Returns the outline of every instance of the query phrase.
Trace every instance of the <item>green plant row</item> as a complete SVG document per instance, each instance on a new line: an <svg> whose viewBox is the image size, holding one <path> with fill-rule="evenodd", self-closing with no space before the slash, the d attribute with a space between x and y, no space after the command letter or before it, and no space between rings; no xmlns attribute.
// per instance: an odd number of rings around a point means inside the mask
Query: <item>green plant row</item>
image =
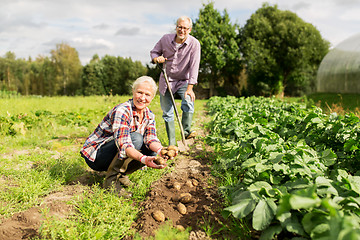
<svg viewBox="0 0 360 240"><path fill-rule="evenodd" d="M95 115L104 115L104 112L96 112L88 110L87 112L82 112L62 111L58 113L53 113L47 110L39 110L30 113L18 114L9 114L6 116L0 116L0 135L6 135L10 136L21 135L25 135L31 129L40 127L41 128L49 128L53 127L55 123L60 126L79 126L77 127L85 126L83 127L93 126L90 124L92 120Z"/></svg>
<svg viewBox="0 0 360 240"><path fill-rule="evenodd" d="M231 204L224 210L232 213L234 217L249 220L254 230L261 232L261 239L360 239L360 213L359 209L360 201L360 177L358 176L359 166L360 120L354 115L340 116L336 114L327 115L323 114L320 108L314 107L308 108L304 105L299 103L287 103L275 98L252 97L248 98L221 97L212 97L208 103L208 108L213 117L209 125L211 132L206 141L213 146L218 155L214 165L220 176L224 176L225 188Z"/></svg>

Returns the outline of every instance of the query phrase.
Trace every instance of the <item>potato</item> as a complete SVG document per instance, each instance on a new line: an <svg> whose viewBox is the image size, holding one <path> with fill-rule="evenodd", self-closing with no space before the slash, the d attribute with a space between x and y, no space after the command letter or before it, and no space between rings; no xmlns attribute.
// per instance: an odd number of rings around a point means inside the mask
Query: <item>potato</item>
<svg viewBox="0 0 360 240"><path fill-rule="evenodd" d="M161 152L161 155L166 155L168 151L169 150L163 149L159 152Z"/></svg>
<svg viewBox="0 0 360 240"><path fill-rule="evenodd" d="M188 179L190 180L187 180L185 184L189 187L193 187L194 186L192 182L192 180Z"/></svg>
<svg viewBox="0 0 360 240"><path fill-rule="evenodd" d="M165 154L171 158L176 156L176 154L175 150L170 150Z"/></svg>
<svg viewBox="0 0 360 240"><path fill-rule="evenodd" d="M176 146L172 145L168 146L170 147L163 147L161 151L160 152L161 155L164 156L169 156L167 157L172 158L176 156L176 152L178 152L178 148Z"/></svg>
<svg viewBox="0 0 360 240"><path fill-rule="evenodd" d="M160 165L165 165L166 164L166 160L163 158L159 156L157 156L154 161L155 164Z"/></svg>
<svg viewBox="0 0 360 240"><path fill-rule="evenodd" d="M184 203L188 203L192 201L192 195L189 193L182 193L180 196L180 202Z"/></svg>
<svg viewBox="0 0 360 240"><path fill-rule="evenodd" d="M154 212L153 213L152 215L155 220L159 222L164 222L165 220L165 216L163 212L159 210L158 210Z"/></svg>
<svg viewBox="0 0 360 240"><path fill-rule="evenodd" d="M173 188L177 190L180 190L181 188L181 184L178 182L174 182L173 184Z"/></svg>
<svg viewBox="0 0 360 240"><path fill-rule="evenodd" d="M179 151L178 147L173 145L169 145L171 146L168 146L167 150L170 150Z"/></svg>
<svg viewBox="0 0 360 240"><path fill-rule="evenodd" d="M183 232L181 231L185 231L185 228L181 225L176 225L175 227L177 230Z"/></svg>
<svg viewBox="0 0 360 240"><path fill-rule="evenodd" d="M187 213L187 210L185 205L181 203L178 203L177 208L177 209L179 212L179 213L183 215Z"/></svg>
<svg viewBox="0 0 360 240"><path fill-rule="evenodd" d="M199 183L198 182L196 179L192 179L192 182L193 186L198 186Z"/></svg>

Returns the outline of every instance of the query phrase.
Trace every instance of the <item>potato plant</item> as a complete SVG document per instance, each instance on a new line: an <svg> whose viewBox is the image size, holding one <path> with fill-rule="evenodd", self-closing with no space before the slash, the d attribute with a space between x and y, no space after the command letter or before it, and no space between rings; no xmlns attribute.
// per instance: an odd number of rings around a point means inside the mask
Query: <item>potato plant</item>
<svg viewBox="0 0 360 240"><path fill-rule="evenodd" d="M261 239L288 238L299 237L305 239L360 239L360 210L360 181L358 160L360 155L360 119L351 114L342 116L336 114L326 115L317 107L306 108L302 103L287 103L274 98L253 97L245 98L225 97L227 98L213 97L208 103L209 110L214 117L208 127L212 133L205 139L209 144L213 145L218 156L214 161L219 177L225 176L230 184L225 186L231 204L224 210L231 213L236 218L249 220L253 228L261 233ZM230 175L232 180L228 180Z"/></svg>

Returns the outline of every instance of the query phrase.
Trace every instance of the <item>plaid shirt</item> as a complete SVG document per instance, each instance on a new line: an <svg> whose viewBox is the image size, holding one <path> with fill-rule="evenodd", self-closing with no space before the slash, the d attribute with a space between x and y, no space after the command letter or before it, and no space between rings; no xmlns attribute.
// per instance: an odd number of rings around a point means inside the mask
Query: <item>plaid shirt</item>
<svg viewBox="0 0 360 240"><path fill-rule="evenodd" d="M96 155L99 148L104 144L114 139L119 151L119 157L123 159L127 157L125 152L126 148L131 147L135 148L131 140L130 133L133 132L137 132L144 136L144 142L147 147L153 142L160 142L156 135L155 121L155 117L151 110L147 107L144 111L143 123L138 122L139 118L132 100L130 98L127 102L117 105L108 113L90 136L86 140L80 152L91 161L95 162Z"/></svg>

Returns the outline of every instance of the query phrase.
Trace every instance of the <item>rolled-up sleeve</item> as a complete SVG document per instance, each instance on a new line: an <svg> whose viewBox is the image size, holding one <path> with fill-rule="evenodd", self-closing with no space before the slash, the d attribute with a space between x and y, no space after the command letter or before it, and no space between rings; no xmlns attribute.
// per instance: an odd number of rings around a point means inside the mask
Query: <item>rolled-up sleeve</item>
<svg viewBox="0 0 360 240"><path fill-rule="evenodd" d="M150 52L151 61L153 61L153 59L162 55L162 44L160 39L155 45L153 49Z"/></svg>
<svg viewBox="0 0 360 240"><path fill-rule="evenodd" d="M149 121L149 122L145 130L144 137L144 142L148 148L152 142L159 142L160 144L160 141L157 136L156 133L156 126L155 119L150 118Z"/></svg>
<svg viewBox="0 0 360 240"><path fill-rule="evenodd" d="M191 53L192 57L191 55L189 66L190 71L189 72L189 84L195 85L197 82L200 63L201 51L201 46L199 42L200 41L195 40L193 41L194 47L193 45L193 50Z"/></svg>

